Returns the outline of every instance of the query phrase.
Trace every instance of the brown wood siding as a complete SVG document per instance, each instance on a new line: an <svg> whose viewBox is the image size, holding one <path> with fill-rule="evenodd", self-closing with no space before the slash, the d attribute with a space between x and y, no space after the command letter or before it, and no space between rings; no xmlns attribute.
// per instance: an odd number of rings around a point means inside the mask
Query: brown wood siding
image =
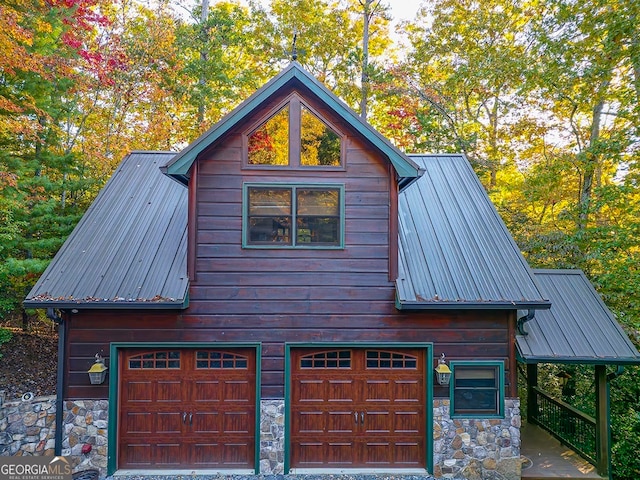
<svg viewBox="0 0 640 480"><path fill-rule="evenodd" d="M231 132L223 142L208 150L198 164L195 194L198 204L190 208L190 247L190 274L192 278L189 307L185 312L85 311L69 316L67 344L68 363L67 398L107 398L107 385L89 387L87 372L96 351L108 356L110 342L262 342L262 398L282 398L284 385L284 344L288 342L433 342L435 358L444 352L449 360L505 360L508 396L516 395L512 314L505 311L483 311L401 312L395 309L394 275L396 268L395 248L397 221L390 221L390 211L396 216L397 204L390 198L396 194L387 162L353 136L348 127L312 101L310 105L346 134L346 166L341 170L302 169L292 170L243 167L241 129ZM242 188L244 182L340 183L345 185L345 248L337 250L305 249L242 249ZM435 396L448 396L447 389L436 387Z"/></svg>
<svg viewBox="0 0 640 480"><path fill-rule="evenodd" d="M262 398L282 398L284 381L284 346L286 342L433 342L435 359L444 352L449 360L505 360L508 396L516 396L515 380L516 372L513 356L513 343L509 336L509 312L502 311L405 313L384 308L385 312L348 314L340 313L315 313L277 314L248 312L241 314L230 314L226 312L204 314L148 312L126 311L118 312L100 311L79 313L68 317L67 354L68 375L65 398L108 398L108 384L91 386L86 372L92 364L95 353L101 352L108 358L109 342L262 342ZM435 396L447 397L448 389L435 386ZM379 294L385 289L373 288Z"/></svg>

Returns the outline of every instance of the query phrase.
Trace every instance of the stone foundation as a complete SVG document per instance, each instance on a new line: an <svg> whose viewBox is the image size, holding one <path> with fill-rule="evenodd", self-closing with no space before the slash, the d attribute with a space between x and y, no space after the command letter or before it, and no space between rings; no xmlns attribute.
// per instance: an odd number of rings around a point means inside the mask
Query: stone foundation
<svg viewBox="0 0 640 480"><path fill-rule="evenodd" d="M70 456L75 471L90 469L98 469L102 476L106 476L107 454L108 400L76 400L64 402L64 410L62 452L63 457Z"/></svg>
<svg viewBox="0 0 640 480"><path fill-rule="evenodd" d="M260 473L270 475L284 473L284 450L285 446L284 429L284 423L285 401L279 400L261 400L260 448Z"/></svg>
<svg viewBox="0 0 640 480"><path fill-rule="evenodd" d="M434 439L433 452L434 474L436 478L474 480L520 480L521 475L520 448L520 404L518 399L505 399L505 419L450 419L449 399L434 399ZM37 398L27 402L18 401L8 402L0 406L0 455L54 455L55 411L55 396ZM64 410L62 455L69 458L75 470L98 469L102 477L106 476L107 455L108 401L104 400L64 401ZM261 475L283 475L285 442L284 429L285 405L284 399L261 400L260 407L259 471Z"/></svg>
<svg viewBox="0 0 640 480"><path fill-rule="evenodd" d="M521 419L519 399L505 399L505 417L501 419L450 419L450 399L434 399L434 475L438 478L474 480L521 480L520 433Z"/></svg>

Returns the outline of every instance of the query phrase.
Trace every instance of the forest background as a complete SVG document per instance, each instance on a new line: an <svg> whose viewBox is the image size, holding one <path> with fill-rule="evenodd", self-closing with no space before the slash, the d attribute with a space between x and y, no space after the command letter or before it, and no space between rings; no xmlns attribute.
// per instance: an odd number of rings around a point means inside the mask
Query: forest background
<svg viewBox="0 0 640 480"><path fill-rule="evenodd" d="M580 268L586 273L636 344L640 339L640 2L625 0L436 0L424 1L414 19L393 27L388 0L289 0L183 3L176 0L0 0L0 322L18 318L26 327L37 312L23 310L20 303L122 158L132 150L180 150L289 63L295 33L298 61L403 151L423 153L460 152L467 155L529 263L536 268ZM630 368L612 383L613 461L614 479L640 479L640 370ZM568 400L587 413L593 412L593 373L586 368L573 370L578 393ZM556 370L550 367L547 382L553 389Z"/></svg>

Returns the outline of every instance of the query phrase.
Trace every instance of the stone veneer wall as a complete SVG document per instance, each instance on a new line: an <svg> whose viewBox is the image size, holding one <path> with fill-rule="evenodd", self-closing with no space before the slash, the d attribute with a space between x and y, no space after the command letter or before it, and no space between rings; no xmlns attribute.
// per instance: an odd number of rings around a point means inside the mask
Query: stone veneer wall
<svg viewBox="0 0 640 480"><path fill-rule="evenodd" d="M2 403L4 395L0 395L0 456L46 455L54 455L55 440L54 442L56 400L56 396L49 396L37 397L27 401L16 400Z"/></svg>
<svg viewBox="0 0 640 480"><path fill-rule="evenodd" d="M261 407L260 434L260 474L284 474L284 449L285 445L284 430L284 418L285 404L284 400L261 400Z"/></svg>
<svg viewBox="0 0 640 480"><path fill-rule="evenodd" d="M450 419L450 399L434 399L434 475L439 478L474 480L521 480L520 439L521 416L519 399L505 399L505 417L501 419Z"/></svg>
<svg viewBox="0 0 640 480"><path fill-rule="evenodd" d="M66 457L70 456L74 471L90 469L99 469L102 478L106 475L107 459L107 443L108 409L109 404L108 400L75 400L64 402L63 435L61 455ZM82 453L83 447L91 450L87 453Z"/></svg>
<svg viewBox="0 0 640 480"><path fill-rule="evenodd" d="M518 399L505 399L505 418L485 420L465 419L450 419L448 399L434 399L434 474L436 478L475 480L520 480L521 469L520 454L520 404ZM0 455L54 455L55 411L55 396L36 398L29 402L13 401L0 406ZM108 400L77 400L64 402L64 427L62 455L70 458L75 471L92 468L99 469L102 478L106 475L107 449ZM265 475L278 475L284 473L284 421L285 403L283 399L261 401L260 446L260 474ZM83 455L82 451L85 446L91 446L91 451Z"/></svg>
<svg viewBox="0 0 640 480"><path fill-rule="evenodd" d="M24 401L0 402L0 455L7 456L40 455L55 456L55 424L56 396L46 396ZM90 469L99 469L102 477L106 475L107 457L107 438L108 400L65 401L64 407L62 456L68 457L75 471ZM82 454L83 447L87 448L91 447L90 452Z"/></svg>

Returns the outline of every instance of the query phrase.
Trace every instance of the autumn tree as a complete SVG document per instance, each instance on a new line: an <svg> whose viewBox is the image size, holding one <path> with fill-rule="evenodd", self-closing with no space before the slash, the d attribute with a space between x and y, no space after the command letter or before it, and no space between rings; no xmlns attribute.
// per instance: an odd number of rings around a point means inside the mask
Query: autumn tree
<svg viewBox="0 0 640 480"><path fill-rule="evenodd" d="M77 112L73 94L79 70L86 65L86 45L94 29L105 22L97 2L90 0L40 2L34 0L1 5L2 31L0 38L3 53L0 57L0 145L0 182L3 188L0 194L0 214L4 225L0 231L3 241L0 269L0 316L6 316L15 310L33 282L72 229L87 204L91 183L84 175L82 162L72 150L71 139L75 134L65 127L68 119L76 117ZM22 311L24 325L28 316Z"/></svg>
<svg viewBox="0 0 640 480"><path fill-rule="evenodd" d="M398 108L396 112L401 122L416 121L423 129L415 129L414 150L464 152L476 166L490 189L496 185L498 172L503 164L515 160L510 139L520 123L529 120L518 113L524 102L520 89L528 63L528 46L523 36L527 22L528 15L522 2L495 0L480 3L468 0L440 0L421 8L415 21L405 24L411 46L405 66L396 70L397 81L389 91L403 97L414 97L411 113L405 108Z"/></svg>

